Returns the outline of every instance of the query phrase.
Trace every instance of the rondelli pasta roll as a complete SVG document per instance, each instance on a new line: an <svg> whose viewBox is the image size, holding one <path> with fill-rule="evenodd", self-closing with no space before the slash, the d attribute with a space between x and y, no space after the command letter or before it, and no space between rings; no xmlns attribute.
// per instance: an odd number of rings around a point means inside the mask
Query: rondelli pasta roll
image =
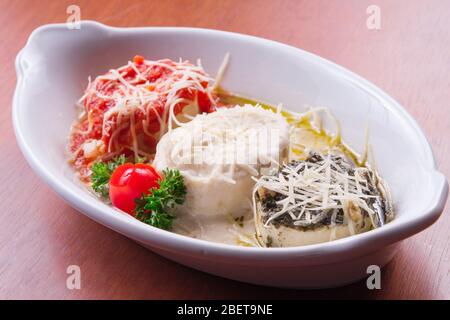
<svg viewBox="0 0 450 320"><path fill-rule="evenodd" d="M203 239L208 232L216 231L214 225L220 225L221 221L226 221L227 216L234 218L247 214L251 216L249 208L251 201L251 194L254 183L252 176L259 176L263 166L262 162L267 161L266 166L273 166L287 158L289 142L289 127L282 115L257 107L247 105L220 109L213 113L200 115L190 122L166 134L158 145L153 165L159 170L166 167L179 169L184 178L187 189L187 195L185 203L177 209L177 218L179 222L189 215L203 231ZM254 151L255 159L250 160L250 154ZM214 234L214 239L221 235ZM264 135L258 138L258 133ZM239 154L243 154L242 160Z"/></svg>
<svg viewBox="0 0 450 320"><path fill-rule="evenodd" d="M357 167L342 155L338 154L332 154L324 155L311 152L305 161L294 161L281 167L278 173L274 175L261 177L255 185L253 196L256 232L257 239L262 246L271 247L283 247L304 245L324 242L345 237L379 227L390 221L393 217L392 203L387 188L376 172L366 167Z"/></svg>
<svg viewBox="0 0 450 320"><path fill-rule="evenodd" d="M141 56L137 56L126 65L117 69L113 69L89 82L84 94L80 99L78 103L82 110L79 118L71 128L68 150L70 155L70 161L79 173L82 180L89 180L91 164L96 161L108 160L122 154L137 159L141 157L152 158L155 151L157 142L166 131L184 119L185 115L193 116L199 113L214 111L216 100L212 95L208 84L211 79L205 72L202 67L193 65L187 61L176 62L168 59L154 61L146 60Z"/></svg>

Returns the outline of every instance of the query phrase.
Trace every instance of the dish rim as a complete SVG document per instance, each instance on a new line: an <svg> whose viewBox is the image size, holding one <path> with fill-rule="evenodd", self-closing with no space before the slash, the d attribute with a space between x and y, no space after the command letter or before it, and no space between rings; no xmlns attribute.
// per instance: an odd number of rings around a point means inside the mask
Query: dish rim
<svg viewBox="0 0 450 320"><path fill-rule="evenodd" d="M333 241L305 246L278 248L245 247L197 239L158 229L117 213L117 210L98 201L98 205L88 199L73 191L73 187L63 184L31 151L24 136L23 129L19 126L20 118L20 99L25 71L23 65L22 54L27 50L38 34L56 29L67 28L66 23L49 24L38 27L32 32L25 45L18 54L15 61L17 81L13 99L12 116L14 130L18 144L27 161L36 173L63 198L78 210L98 222L136 240L167 251L183 250L183 254L195 255L200 252L211 256L251 258L266 258L270 260L283 258L339 255L343 252L366 252L368 248L380 248L404 239L417 233L428 227L438 219L444 208L448 193L448 184L444 175L438 171L433 152L423 132L417 123L402 106L382 90L367 80L340 66L324 58L298 48L272 40L238 33L211 29L184 27L113 27L95 21L83 20L80 28L96 28L115 33L159 33L163 32L188 33L207 33L230 37L237 37L250 42L265 42L269 45L276 46L292 54L302 55L308 59L320 63L337 76L344 78L381 101L387 109L405 120L417 136L419 144L423 150L426 168L432 176L433 185L438 191L430 203L430 208L419 217L396 224L390 223L381 228L364 233ZM102 206L106 206L110 210L104 210Z"/></svg>

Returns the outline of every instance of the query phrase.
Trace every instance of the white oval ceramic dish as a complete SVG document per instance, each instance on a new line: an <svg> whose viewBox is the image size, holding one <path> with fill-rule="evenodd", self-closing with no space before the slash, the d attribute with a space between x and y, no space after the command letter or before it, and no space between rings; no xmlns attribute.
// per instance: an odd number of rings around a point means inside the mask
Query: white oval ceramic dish
<svg viewBox="0 0 450 320"><path fill-rule="evenodd" d="M32 167L57 193L74 207L96 221L140 243L163 256L188 266L223 277L251 283L282 287L305 288L338 286L364 278L369 264L384 265L393 257L397 243L431 225L441 215L448 193L448 187L445 177L437 171L431 149L418 125L398 103L367 81L328 61L307 52L279 43L249 36L219 31L185 28L113 28L94 22L84 21L79 30L70 30L63 24L42 26L33 32L24 48L17 56L16 65L18 80L13 103L13 119L17 140L23 153ZM391 187L396 207L397 219L382 228L344 239L322 244L291 248L249 248L212 243L185 237L148 226L104 204L85 190L76 180L66 162L65 147L70 126L76 115L74 103L82 94L89 75L95 76L115 67L122 65L137 53L151 59L166 58L176 59L180 57L194 61L200 57L206 71L214 75L226 51L232 55L222 86L232 91L273 103L282 102L287 109L302 111L306 105L329 107L342 123L344 139L357 150L362 149L366 124L370 126L370 138L379 170Z"/></svg>

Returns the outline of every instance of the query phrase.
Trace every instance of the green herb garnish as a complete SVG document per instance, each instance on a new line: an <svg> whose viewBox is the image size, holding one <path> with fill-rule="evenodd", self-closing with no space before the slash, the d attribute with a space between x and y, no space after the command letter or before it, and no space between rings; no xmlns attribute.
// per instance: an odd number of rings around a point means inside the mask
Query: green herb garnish
<svg viewBox="0 0 450 320"><path fill-rule="evenodd" d="M148 161L147 157L145 156L140 156L138 155L135 159L135 163L147 163Z"/></svg>
<svg viewBox="0 0 450 320"><path fill-rule="evenodd" d="M99 194L104 197L109 197L109 181L112 174L115 169L119 166L127 162L125 155L120 155L107 162L97 162L93 164L91 168L92 174L91 178L93 190Z"/></svg>
<svg viewBox="0 0 450 320"><path fill-rule="evenodd" d="M149 194L144 194L139 198L135 200L136 204L136 218L141 221L148 224L162 229L169 230L172 225L174 217L171 212L175 206L183 203L186 195L186 189L183 177L178 170L167 169L163 171L164 179L159 181L159 188L152 188Z"/></svg>

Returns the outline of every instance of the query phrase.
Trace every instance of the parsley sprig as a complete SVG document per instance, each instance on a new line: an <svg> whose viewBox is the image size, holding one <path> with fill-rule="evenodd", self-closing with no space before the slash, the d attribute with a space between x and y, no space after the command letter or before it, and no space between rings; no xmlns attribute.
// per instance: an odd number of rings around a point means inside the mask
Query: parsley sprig
<svg viewBox="0 0 450 320"><path fill-rule="evenodd" d="M120 155L107 162L97 162L93 164L91 168L92 174L91 178L93 190L99 194L104 197L109 197L109 181L112 174L117 167L127 162L125 155Z"/></svg>
<svg viewBox="0 0 450 320"><path fill-rule="evenodd" d="M135 200L136 204L136 218L141 221L148 224L162 229L169 230L172 226L174 217L171 212L172 212L174 207L183 203L186 195L186 188L183 177L177 169L167 169L163 171L164 179L159 181L159 188L152 188L149 194L144 194L139 198Z"/></svg>

